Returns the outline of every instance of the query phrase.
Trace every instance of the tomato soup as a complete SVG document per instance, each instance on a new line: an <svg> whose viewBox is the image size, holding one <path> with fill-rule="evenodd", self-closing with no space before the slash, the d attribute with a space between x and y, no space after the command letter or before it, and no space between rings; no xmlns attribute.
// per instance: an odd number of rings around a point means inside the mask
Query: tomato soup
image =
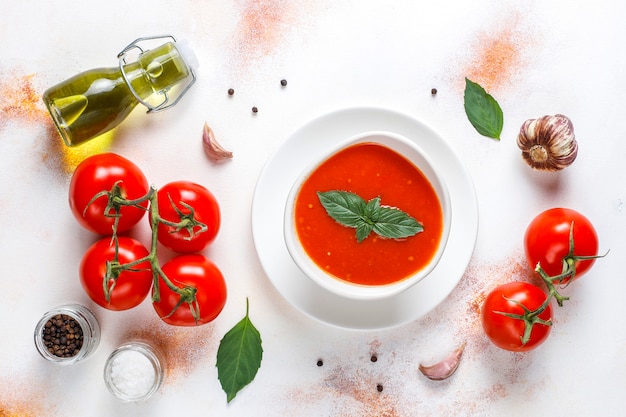
<svg viewBox="0 0 626 417"><path fill-rule="evenodd" d="M392 284L407 278L425 267L435 255L443 232L443 219L442 206L434 189L424 174L408 160L393 150L380 144L367 142L350 146L336 153L317 167L303 183L295 201L295 223L298 237L306 253L316 264L338 279L356 284L372 286ZM424 227L424 231L405 239L387 239L372 232L362 243L357 242L354 228L343 226L330 217L319 200L317 193L332 190L354 192L367 201L379 196L381 205L396 207L413 217Z"/></svg>

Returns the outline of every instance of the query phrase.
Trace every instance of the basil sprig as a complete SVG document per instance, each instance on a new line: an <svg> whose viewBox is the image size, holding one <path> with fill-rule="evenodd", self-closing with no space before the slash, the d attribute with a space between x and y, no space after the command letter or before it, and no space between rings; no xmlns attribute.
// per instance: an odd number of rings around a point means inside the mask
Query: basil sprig
<svg viewBox="0 0 626 417"><path fill-rule="evenodd" d="M372 231L382 237L398 239L409 237L421 232L424 230L423 226L412 217L399 209L380 205L380 197L375 197L368 202L353 192L331 190L324 192L317 192L318 198L329 216L342 225L356 229L357 242L360 243L369 236Z"/></svg>
<svg viewBox="0 0 626 417"><path fill-rule="evenodd" d="M497 101L490 95L478 84L473 82L466 77L466 86L464 96L464 106L466 114L470 122L481 135L499 140L503 126L503 112Z"/></svg>

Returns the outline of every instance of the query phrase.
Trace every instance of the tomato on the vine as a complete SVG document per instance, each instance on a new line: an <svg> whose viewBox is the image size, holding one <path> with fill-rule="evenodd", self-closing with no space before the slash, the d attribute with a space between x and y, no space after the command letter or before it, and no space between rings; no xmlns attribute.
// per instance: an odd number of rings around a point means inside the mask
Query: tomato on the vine
<svg viewBox="0 0 626 417"><path fill-rule="evenodd" d="M159 281L160 300L153 302L153 307L160 318L166 323L181 326L193 326L209 323L217 317L225 305L227 296L227 287L222 273L214 263L200 254L184 254L173 258L164 264L161 269L166 277L170 280L172 284L181 289L188 295L192 294L194 298L181 302L181 296L166 285L162 277ZM192 288L196 288L193 293L187 292ZM153 287L153 298L155 289Z"/></svg>
<svg viewBox="0 0 626 417"><path fill-rule="evenodd" d="M546 340L551 330L552 309L550 303L537 317L539 321L533 324L529 334L529 338L525 343L521 342L528 329L525 321L521 318L525 313L523 306L530 311L535 311L546 301L547 295L542 289L535 285L525 282L510 282L497 287L488 294L483 304L481 315L482 325L486 334L495 345L506 350L520 352L527 351L535 348ZM514 318L508 315L520 316Z"/></svg>
<svg viewBox="0 0 626 417"><path fill-rule="evenodd" d="M557 276L564 271L564 261L570 250L570 229L573 223L573 252L571 261L575 270L575 274L572 279L578 278L587 272L594 263L596 259L575 259L579 257L592 257L597 256L599 247L597 233L589 219L575 210L564 208L554 208L542 212L533 219L527 228L524 239L525 254L529 265L534 269L539 262L542 269L551 277ZM568 277L561 282L567 283L572 277Z"/></svg>
<svg viewBox="0 0 626 417"><path fill-rule="evenodd" d="M125 158L113 153L103 153L88 157L78 165L72 176L69 189L69 202L73 213L78 222L85 228L98 234L109 235L113 233L116 212L109 207L109 199L106 193L118 185L120 196L129 200L141 198L147 194L149 187L147 179L137 165ZM129 230L144 216L148 202L144 201L139 205L144 208L132 206L120 206L117 232L122 233ZM99 198L93 198L100 193Z"/></svg>
<svg viewBox="0 0 626 417"><path fill-rule="evenodd" d="M176 252L185 253L199 252L212 242L218 234L221 219L219 205L213 194L204 186L188 181L177 181L166 184L158 190L158 202L159 216L170 224L160 222L158 228L158 239L160 243ZM189 222L184 226L181 221Z"/></svg>
<svg viewBox="0 0 626 417"><path fill-rule="evenodd" d="M126 270L118 270L116 278L110 276L106 284L106 290L104 285L107 274L107 261L114 261L116 249L112 238L102 238L91 246L84 255L80 267L80 280L84 290L95 303L107 309L117 311L130 309L140 304L150 292L153 278L149 261L142 262ZM121 235L118 240L117 260L119 264L127 264L147 257L149 253L145 246L135 239ZM110 291L110 297L107 302L105 291Z"/></svg>

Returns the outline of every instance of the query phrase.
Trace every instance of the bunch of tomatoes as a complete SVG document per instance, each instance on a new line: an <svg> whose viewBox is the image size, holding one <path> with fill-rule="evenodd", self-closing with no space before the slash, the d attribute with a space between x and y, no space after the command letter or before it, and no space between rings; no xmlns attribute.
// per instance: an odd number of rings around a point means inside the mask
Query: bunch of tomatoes
<svg viewBox="0 0 626 417"><path fill-rule="evenodd" d="M113 153L104 153L89 157L78 165L70 181L69 200L74 217L84 228L102 236L85 252L80 265L80 281L85 291L94 302L109 310L127 310L140 304L151 293L153 308L163 321L172 325L189 326L205 324L216 318L225 306L227 292L225 280L220 270L210 259L198 253L216 239L220 226L220 210L217 200L207 188L189 181L170 182L159 189L149 185L145 176L137 165L125 158ZM143 243L127 235L147 215L152 234L149 250ZM156 252L160 245L177 253L161 266Z"/></svg>
<svg viewBox="0 0 626 417"><path fill-rule="evenodd" d="M527 228L524 238L525 257L528 263L539 275L547 288L547 292L538 286L528 282L512 282L501 285L492 290L485 299L481 313L482 325L486 334L493 343L502 349L519 352L534 349L546 340L550 333L553 315L551 302L554 298L560 307L569 298L558 293L558 289L568 285L583 275L591 268L598 256L598 238L595 228L585 216L574 210L565 208L552 208L541 213L533 219Z"/></svg>

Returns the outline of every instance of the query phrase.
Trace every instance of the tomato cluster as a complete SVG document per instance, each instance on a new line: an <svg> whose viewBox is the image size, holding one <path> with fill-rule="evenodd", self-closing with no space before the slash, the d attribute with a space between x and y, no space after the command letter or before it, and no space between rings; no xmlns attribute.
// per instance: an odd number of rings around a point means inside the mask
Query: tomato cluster
<svg viewBox="0 0 626 417"><path fill-rule="evenodd" d="M206 188L190 181L177 181L166 184L159 190L149 186L146 177L137 165L127 159L112 153L103 153L86 158L76 169L70 182L69 197L70 206L77 221L86 229L103 236L86 251L80 264L80 280L85 291L96 304L111 310L125 310L138 306L152 291L152 303L156 312L164 322L175 325L186 326L205 324L216 318L225 306L227 292L225 280L220 270L211 260L198 253L214 241L219 231L221 219L219 206L215 196ZM136 239L122 235L135 227L147 214L152 233L150 250ZM158 244L180 253L161 266L157 257Z"/></svg>
<svg viewBox="0 0 626 417"><path fill-rule="evenodd" d="M538 286L527 282L513 282L501 285L491 291L485 299L481 314L483 328L486 334L495 345L503 349L520 352L533 349L545 341L550 333L552 322L552 298L556 299L559 306L569 298L559 294L556 287L567 285L577 279L588 271L598 257L598 238L595 228L587 218L575 210L564 208L554 208L542 212L533 219L527 228L524 238L525 257L528 263L540 276L547 287L547 293Z"/></svg>

